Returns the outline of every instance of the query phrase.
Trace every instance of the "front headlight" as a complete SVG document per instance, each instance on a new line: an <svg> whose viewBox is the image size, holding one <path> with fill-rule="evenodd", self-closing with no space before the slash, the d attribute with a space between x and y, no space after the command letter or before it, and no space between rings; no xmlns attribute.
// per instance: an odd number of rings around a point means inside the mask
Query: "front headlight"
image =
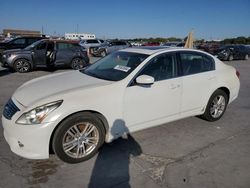
<svg viewBox="0 0 250 188"><path fill-rule="evenodd" d="M62 104L63 100L59 100L61 101L57 101L40 106L33 109L28 112L25 113L20 116L16 122L18 124L24 124L28 125L35 124L39 124L44 120L46 116L57 108Z"/></svg>
<svg viewBox="0 0 250 188"><path fill-rule="evenodd" d="M12 54L5 54L1 57L6 58L8 58L12 56Z"/></svg>

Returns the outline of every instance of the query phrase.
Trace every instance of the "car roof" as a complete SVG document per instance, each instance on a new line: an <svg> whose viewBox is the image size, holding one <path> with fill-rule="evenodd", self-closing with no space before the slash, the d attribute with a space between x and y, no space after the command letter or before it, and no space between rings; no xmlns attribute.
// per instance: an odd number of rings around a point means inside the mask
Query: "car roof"
<svg viewBox="0 0 250 188"><path fill-rule="evenodd" d="M42 41L49 41L59 43L64 43L77 44L80 42L76 40L66 40L52 39L42 39Z"/></svg>
<svg viewBox="0 0 250 188"><path fill-rule="evenodd" d="M155 53L162 52L179 51L187 51L200 52L211 56L211 55L203 51L198 50L194 49L190 49L181 47L176 47L160 46L143 46L139 47L127 48L120 51L128 52L131 52L143 54L151 55Z"/></svg>

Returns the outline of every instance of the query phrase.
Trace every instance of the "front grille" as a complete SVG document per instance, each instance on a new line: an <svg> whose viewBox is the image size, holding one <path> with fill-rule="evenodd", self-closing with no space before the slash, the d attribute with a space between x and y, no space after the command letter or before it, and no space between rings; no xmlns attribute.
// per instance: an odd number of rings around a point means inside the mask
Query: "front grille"
<svg viewBox="0 0 250 188"><path fill-rule="evenodd" d="M21 110L16 106L12 100L13 99L9 99L9 100L5 106L4 108L3 115L6 119L11 120L11 119L16 112Z"/></svg>

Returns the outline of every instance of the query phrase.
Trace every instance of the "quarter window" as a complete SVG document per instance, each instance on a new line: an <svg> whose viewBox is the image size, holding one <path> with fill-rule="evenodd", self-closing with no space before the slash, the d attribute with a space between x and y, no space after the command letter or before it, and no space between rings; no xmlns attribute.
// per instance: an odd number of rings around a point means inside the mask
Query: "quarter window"
<svg viewBox="0 0 250 188"><path fill-rule="evenodd" d="M160 55L151 60L148 65L144 68L140 74L141 75L148 75L154 77L155 81L159 81L169 79L175 77L176 77L177 73L176 64L176 59L174 54L163 54L165 55Z"/></svg>
<svg viewBox="0 0 250 188"><path fill-rule="evenodd" d="M210 57L209 56L198 53L196 53L182 52L181 54L180 52L180 57L183 74L184 75L189 75L203 72L210 71L215 69L214 62L214 60Z"/></svg>

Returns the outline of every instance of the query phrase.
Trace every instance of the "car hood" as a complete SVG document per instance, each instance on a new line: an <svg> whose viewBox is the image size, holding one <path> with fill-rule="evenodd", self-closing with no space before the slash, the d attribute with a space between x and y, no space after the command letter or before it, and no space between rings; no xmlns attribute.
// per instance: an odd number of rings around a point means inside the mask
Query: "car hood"
<svg viewBox="0 0 250 188"><path fill-rule="evenodd" d="M7 54L14 53L22 51L21 49L13 49L9 50L5 50L3 53L3 54Z"/></svg>
<svg viewBox="0 0 250 188"><path fill-rule="evenodd" d="M112 83L114 82L99 79L92 77L82 73L79 71L67 71L69 72L60 73L47 76L44 76L27 82L17 89L13 96L16 100L24 106L27 107L42 100L44 100L49 97L53 97L53 96L72 92L73 91L80 90L107 85Z"/></svg>

